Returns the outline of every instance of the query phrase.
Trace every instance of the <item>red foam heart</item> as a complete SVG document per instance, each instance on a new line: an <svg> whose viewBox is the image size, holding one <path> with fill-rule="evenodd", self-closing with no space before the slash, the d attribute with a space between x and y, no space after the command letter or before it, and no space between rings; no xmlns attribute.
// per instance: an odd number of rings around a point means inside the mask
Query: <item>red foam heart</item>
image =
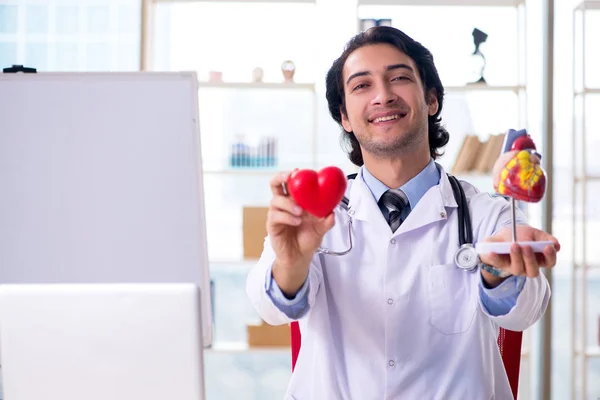
<svg viewBox="0 0 600 400"><path fill-rule="evenodd" d="M324 168L318 172L308 169L298 170L292 173L288 179L287 184L288 191L293 198L300 207L317 217L322 218L328 216L343 198L346 189L347 183L345 175L339 168L331 166Z"/></svg>

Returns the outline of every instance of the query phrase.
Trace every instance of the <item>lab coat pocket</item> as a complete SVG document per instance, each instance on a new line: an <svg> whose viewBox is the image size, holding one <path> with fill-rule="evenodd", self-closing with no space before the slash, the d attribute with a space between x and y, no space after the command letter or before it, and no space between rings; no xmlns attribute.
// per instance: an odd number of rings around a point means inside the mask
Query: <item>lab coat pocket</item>
<svg viewBox="0 0 600 400"><path fill-rule="evenodd" d="M477 308L477 300L473 293L472 274L468 272L458 269L454 263L429 266L428 277L428 288L430 319L431 325L444 334L457 334L465 332L469 329L473 321Z"/></svg>

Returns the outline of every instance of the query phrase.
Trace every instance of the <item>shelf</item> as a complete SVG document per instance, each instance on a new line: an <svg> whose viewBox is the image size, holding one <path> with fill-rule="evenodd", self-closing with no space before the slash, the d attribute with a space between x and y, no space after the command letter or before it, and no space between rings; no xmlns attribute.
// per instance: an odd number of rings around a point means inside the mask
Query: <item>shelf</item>
<svg viewBox="0 0 600 400"><path fill-rule="evenodd" d="M218 265L239 266L251 266L257 263L259 259L241 259L237 258L235 259L217 259L209 260L209 264L212 265Z"/></svg>
<svg viewBox="0 0 600 400"><path fill-rule="evenodd" d="M217 275L221 274L236 273L241 273L246 274L257 264L259 260L239 260L235 261L215 260L209 260L209 269L211 273Z"/></svg>
<svg viewBox="0 0 600 400"><path fill-rule="evenodd" d="M574 9L579 10L600 10L600 1L585 1L581 3Z"/></svg>
<svg viewBox="0 0 600 400"><path fill-rule="evenodd" d="M274 4L287 3L303 3L312 4L316 3L316 0L151 0L154 4L163 3L183 3L188 2L219 3L223 3L227 2L234 3L270 3Z"/></svg>
<svg viewBox="0 0 600 400"><path fill-rule="evenodd" d="M199 81L197 85L201 88L230 89L266 89L297 90L304 90L315 91L315 83L288 83L266 82L219 82ZM447 86L443 89L447 92L513 92L517 93L526 89L525 85L491 85L473 84L471 85Z"/></svg>
<svg viewBox="0 0 600 400"><path fill-rule="evenodd" d="M600 357L600 346L595 346L597 347L592 347L587 349L586 352L586 357L594 358L596 357Z"/></svg>
<svg viewBox="0 0 600 400"><path fill-rule="evenodd" d="M458 86L447 86L444 88L446 93L457 92L513 92L517 93L526 89L525 85L519 85L513 86L509 85L501 86L489 85L475 84L470 85Z"/></svg>
<svg viewBox="0 0 600 400"><path fill-rule="evenodd" d="M575 177L574 180L576 183L588 181L600 181L600 175L587 175L589 176L581 177Z"/></svg>
<svg viewBox="0 0 600 400"><path fill-rule="evenodd" d="M203 173L209 175L220 175L243 176L272 176L283 170L273 167L275 168L269 169L263 169L259 168L253 169L242 169L244 168L236 169L219 169L221 170L209 169L203 170Z"/></svg>
<svg viewBox="0 0 600 400"><path fill-rule="evenodd" d="M262 168L238 168L210 169L205 169L201 172L206 175L215 175L238 176L273 176L278 173L284 172L288 172L295 168L302 169L315 169L314 167L307 165L298 165L294 167L290 165L291 166L285 166Z"/></svg>
<svg viewBox="0 0 600 400"><path fill-rule="evenodd" d="M589 346L588 348L587 346L585 353L585 357L589 358L593 358L600 357L600 346ZM575 353L577 355L581 355L581 350L576 348Z"/></svg>
<svg viewBox="0 0 600 400"><path fill-rule="evenodd" d="M515 7L522 4L525 4L525 0L421 0L358 0L358 5L381 6L471 6L486 7L490 6L497 7Z"/></svg>
<svg viewBox="0 0 600 400"><path fill-rule="evenodd" d="M246 342L215 342L213 346L204 350L208 352L223 353L265 353L282 352L291 353L291 347L289 346L258 347L249 347Z"/></svg>
<svg viewBox="0 0 600 400"><path fill-rule="evenodd" d="M266 82L219 82L199 81L198 84L199 88L231 89L265 89L296 90L304 90L315 91L315 84L311 83L288 83Z"/></svg>
<svg viewBox="0 0 600 400"><path fill-rule="evenodd" d="M491 183L492 181L492 174L481 173L473 172L464 172L466 173L462 173L454 174L457 179L462 180L468 181L470 179L476 180L483 179L489 179Z"/></svg>
<svg viewBox="0 0 600 400"><path fill-rule="evenodd" d="M493 179L491 174L478 173L474 172L467 172L453 175L459 180L467 182L472 185L476 188L481 192L491 193L495 193L495 190L493 186Z"/></svg>
<svg viewBox="0 0 600 400"><path fill-rule="evenodd" d="M587 265L587 271L593 271L591 270L597 271L595 270L600 270L600 265L596 265L592 264L593 265ZM584 270L583 265L580 264L582 263L576 263L572 265L575 270Z"/></svg>
<svg viewBox="0 0 600 400"><path fill-rule="evenodd" d="M584 88L583 90L577 91L573 94L576 96L580 96L588 94L600 94L600 88Z"/></svg>

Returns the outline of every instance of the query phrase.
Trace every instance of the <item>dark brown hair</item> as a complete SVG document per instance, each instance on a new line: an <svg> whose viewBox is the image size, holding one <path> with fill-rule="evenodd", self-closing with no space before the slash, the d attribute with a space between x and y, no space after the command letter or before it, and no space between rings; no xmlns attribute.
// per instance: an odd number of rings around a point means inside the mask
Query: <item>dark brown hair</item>
<svg viewBox="0 0 600 400"><path fill-rule="evenodd" d="M342 113L346 114L343 74L343 67L349 55L356 50L367 45L380 44L390 44L411 58L415 63L425 90L426 101L430 103L427 95L431 90L435 90L438 103L438 109L436 113L428 117L428 130L430 151L431 157L435 159L441 155L439 149L447 144L449 139L449 134L445 128L441 126L441 119L440 115L442 110L444 94L444 88L439 77L431 52L423 46L398 29L384 26L372 28L353 37L347 44L341 56L335 60L326 77L326 97L330 113L334 120L341 126L342 118ZM350 161L359 166L363 165L363 159L359 143L354 133L343 130L341 138L342 146L347 150Z"/></svg>

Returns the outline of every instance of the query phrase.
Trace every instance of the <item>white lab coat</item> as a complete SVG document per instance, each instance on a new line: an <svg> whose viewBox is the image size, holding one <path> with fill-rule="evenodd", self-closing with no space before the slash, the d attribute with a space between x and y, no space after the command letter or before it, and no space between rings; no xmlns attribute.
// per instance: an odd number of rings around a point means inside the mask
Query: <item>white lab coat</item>
<svg viewBox="0 0 600 400"><path fill-rule="evenodd" d="M457 205L447 176L442 169L440 183L426 193L396 232L392 233L361 175L362 169L348 191L353 222L353 250L345 256L314 255L309 274L309 311L299 320L302 336L302 346L285 399L306 400L394 399L423 400L504 400L513 398L496 341L499 327L520 331L530 327L543 315L550 296L550 288L543 274L527 279L516 305L508 314L495 317L488 314L479 299L479 271L466 272L456 267L453 260L459 243ZM510 206L506 200L478 192L471 185L463 182L470 209L474 241L479 241L510 223ZM247 292L256 310L266 322L275 325L289 323L290 319L275 306L265 291L265 281L275 256L267 238L262 256L247 278ZM345 250L348 245L348 214L338 207L335 211L336 224L324 237L323 246L335 251Z"/></svg>

